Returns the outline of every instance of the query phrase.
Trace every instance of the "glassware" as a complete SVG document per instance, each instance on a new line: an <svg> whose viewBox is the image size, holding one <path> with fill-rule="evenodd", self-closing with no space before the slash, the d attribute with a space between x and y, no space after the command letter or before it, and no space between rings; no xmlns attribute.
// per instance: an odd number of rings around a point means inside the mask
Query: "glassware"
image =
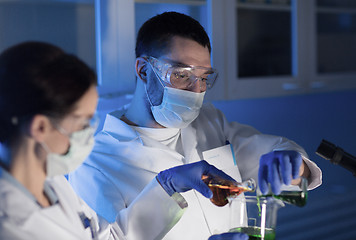
<svg viewBox="0 0 356 240"><path fill-rule="evenodd" d="M273 197L277 199L279 199L286 203L291 204L296 206L301 207L305 206L307 201L308 195L307 189L308 183L307 179L303 177L301 179L301 191L282 191L279 195L275 195L271 193L264 195L260 196L263 197Z"/></svg>
<svg viewBox="0 0 356 240"><path fill-rule="evenodd" d="M213 197L210 199L212 203L218 206L224 206L229 202L229 198L233 198L239 195L244 192L254 192L256 189L256 185L255 181L251 178L241 183L235 181L224 179L218 176L213 176L203 175L202 180L206 183L213 193Z"/></svg>
<svg viewBox="0 0 356 240"><path fill-rule="evenodd" d="M277 220L277 212L280 208L285 206L282 201L272 197L252 196L247 196L241 195L238 197L230 200L229 204L230 210L230 217L231 221L230 232L240 232L245 233L249 236L249 240L275 240L275 232Z"/></svg>

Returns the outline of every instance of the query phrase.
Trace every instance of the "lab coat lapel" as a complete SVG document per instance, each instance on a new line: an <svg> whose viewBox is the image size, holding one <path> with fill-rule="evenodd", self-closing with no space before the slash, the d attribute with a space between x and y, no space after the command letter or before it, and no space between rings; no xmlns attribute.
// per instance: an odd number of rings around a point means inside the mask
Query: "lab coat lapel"
<svg viewBox="0 0 356 240"><path fill-rule="evenodd" d="M158 173L163 170L182 164L184 157L180 154L166 146L154 140L145 139L144 144L136 142L135 144L129 143L122 143L122 148L125 152L124 156L121 152L121 155L125 157L125 162L129 162L130 164L142 169L146 169L153 172Z"/></svg>
<svg viewBox="0 0 356 240"><path fill-rule="evenodd" d="M133 129L128 125L119 119L123 113L123 111L114 111L106 116L105 122L103 127L103 131L97 135L96 140L97 142L94 151L105 148L105 153L108 153L112 157L118 156L123 157L125 162L142 169L146 169L157 173L165 169L186 163L198 161L203 158L201 157L196 149L197 144L196 133L196 129L190 126L187 127L181 130L181 138L184 156L155 140L148 137L142 137ZM116 146L109 149L108 146Z"/></svg>
<svg viewBox="0 0 356 240"><path fill-rule="evenodd" d="M36 202L10 183L0 178L0 193L2 204L1 208L11 220L17 223L17 227L20 235L23 232L27 234L26 239L52 239L54 234L56 234L55 239L88 239L83 231L77 229L82 226L78 224L78 219L73 221L73 213L71 208L63 208L61 211L61 206L58 204L45 208L41 208ZM41 231L37 231L39 228ZM74 204L76 203L70 202Z"/></svg>
<svg viewBox="0 0 356 240"><path fill-rule="evenodd" d="M196 129L189 125L189 126L181 130L181 137L185 158L186 163L190 163L198 161L202 159L202 157L197 150L197 140Z"/></svg>
<svg viewBox="0 0 356 240"><path fill-rule="evenodd" d="M54 205L49 208L42 209L42 215L51 221L55 222L59 226L64 229L68 232L70 232L74 235L79 235L79 233L84 233L84 228L83 223L82 224L78 211L82 210L77 208L79 201L71 188L66 187L67 183L66 180L62 182L61 186L55 182L51 179L52 180L48 180L53 187L53 189L56 194L58 198L58 203ZM78 229L83 229L82 231Z"/></svg>
<svg viewBox="0 0 356 240"><path fill-rule="evenodd" d="M46 226L45 232L50 232L50 235L57 234L62 235L67 237L70 236L74 239L86 239L89 237L85 233L83 227L80 222L78 222L79 218L77 214L76 218L75 220L69 211L65 211L58 203L56 205L43 209L39 212L35 212L26 223L23 228L30 230L36 228L43 222L43 226Z"/></svg>
<svg viewBox="0 0 356 240"><path fill-rule="evenodd" d="M121 141L130 141L139 140L138 136L134 130L125 123L119 119L121 115L121 111L115 111L111 113L106 115L105 121L103 127L102 132L106 132L110 135L116 139L118 139Z"/></svg>
<svg viewBox="0 0 356 240"><path fill-rule="evenodd" d="M184 157L180 154L161 143L153 139L147 137L143 138L133 129L128 125L122 121L114 114L108 114L104 123L103 130L96 137L96 141L92 157L94 157L96 152L100 153L105 151L105 156L111 158L117 158L118 161L124 161L120 163L126 164L157 173L165 169L173 167L182 164ZM101 165L105 159L101 156ZM107 162L111 162L111 160Z"/></svg>

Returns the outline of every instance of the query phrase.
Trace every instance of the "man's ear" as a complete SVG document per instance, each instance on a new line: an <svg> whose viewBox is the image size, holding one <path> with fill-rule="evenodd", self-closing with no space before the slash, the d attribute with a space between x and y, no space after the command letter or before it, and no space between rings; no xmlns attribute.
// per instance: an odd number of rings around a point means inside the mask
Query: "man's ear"
<svg viewBox="0 0 356 240"><path fill-rule="evenodd" d="M135 66L136 76L144 82L146 83L147 81L147 71L148 63L146 59L142 57L137 57L139 58L136 58Z"/></svg>
<svg viewBox="0 0 356 240"><path fill-rule="evenodd" d="M38 114L34 116L30 124L28 129L29 133L29 135L33 138L38 142L43 142L46 138L52 127L50 120L44 115Z"/></svg>

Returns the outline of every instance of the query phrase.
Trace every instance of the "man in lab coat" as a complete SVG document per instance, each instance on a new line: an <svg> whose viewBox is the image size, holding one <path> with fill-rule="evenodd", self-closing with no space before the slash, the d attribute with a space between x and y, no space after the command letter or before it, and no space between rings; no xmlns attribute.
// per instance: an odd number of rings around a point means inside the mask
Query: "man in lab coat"
<svg viewBox="0 0 356 240"><path fill-rule="evenodd" d="M136 65L137 85L132 101L129 105L107 115L102 131L96 137L96 144L92 153L82 166L68 178L75 190L92 208L109 221L113 221L118 212L128 207L149 182L161 171L174 166L195 162L204 159L227 173L238 181L253 178L258 181L260 190L265 194L269 187L277 194L287 185L297 185L300 180L299 175L309 179L309 190L321 185L321 171L307 156L304 150L294 142L281 137L262 134L252 127L233 122L228 122L223 114L210 104L202 104L208 88L212 87L217 75L216 70L211 67L210 56L211 50L209 38L201 25L193 19L183 14L168 12L156 16L144 23L138 34L136 45ZM219 207L214 205L195 190L182 194L189 206L181 219L163 239L207 239L211 234L228 231L230 226L229 206ZM92 194L93 188L100 194Z"/></svg>

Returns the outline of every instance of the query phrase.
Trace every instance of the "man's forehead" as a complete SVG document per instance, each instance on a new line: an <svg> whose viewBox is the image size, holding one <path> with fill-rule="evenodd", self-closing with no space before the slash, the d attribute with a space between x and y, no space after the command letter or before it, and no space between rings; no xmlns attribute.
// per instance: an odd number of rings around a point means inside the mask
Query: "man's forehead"
<svg viewBox="0 0 356 240"><path fill-rule="evenodd" d="M211 65L209 49L192 40L184 38L179 37L175 37L172 42L169 52L168 50L160 59L168 59L177 63L180 63L188 65L200 66L207 67L211 67Z"/></svg>

